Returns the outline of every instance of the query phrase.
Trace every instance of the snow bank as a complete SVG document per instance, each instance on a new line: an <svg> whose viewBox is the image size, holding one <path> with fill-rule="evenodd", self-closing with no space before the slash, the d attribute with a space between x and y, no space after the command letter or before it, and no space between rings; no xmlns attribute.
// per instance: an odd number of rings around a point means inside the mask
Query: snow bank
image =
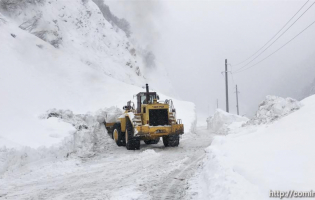
<svg viewBox="0 0 315 200"><path fill-rule="evenodd" d="M67 153L75 153L79 155L85 154L88 152L92 152L96 150L96 149L100 150L105 147L101 144L104 142L107 131L105 129L104 124L99 122L99 117L100 119L99 113L106 113L105 109L97 112L94 116L92 113L84 114L73 114L73 112L69 110L63 110L51 109L44 114L40 116L42 119L46 119L57 118L71 125L75 128L71 135L71 140L73 140L72 146L73 150Z"/></svg>
<svg viewBox="0 0 315 200"><path fill-rule="evenodd" d="M101 115L101 112L99 116L105 116L104 121L103 119L100 119L98 120L101 122L103 120L103 122L105 121L109 123L113 123L116 122L120 115L121 116L123 113L124 112L120 109L116 107L112 106L113 107L107 108L105 113L102 114L104 115Z"/></svg>
<svg viewBox="0 0 315 200"><path fill-rule="evenodd" d="M299 191L307 191L314 190L315 180L315 174L314 170L315 162L314 158L315 156L314 146L315 136L315 126L314 122L315 112L315 95L305 99L301 102L304 106L298 110L268 125L255 125L242 127L237 134L233 134L226 136L217 136L214 140L211 146L206 149L207 153L198 175L190 181L191 188L190 193L197 199L231 199L235 200L254 199L270 199L270 190L275 191L275 190L286 191L292 190Z"/></svg>
<svg viewBox="0 0 315 200"><path fill-rule="evenodd" d="M285 98L274 96L267 96L265 100L260 104L257 112L254 118L250 120L247 124L264 124L269 123L291 113L292 112L299 109L302 105L300 102L294 99L290 98Z"/></svg>
<svg viewBox="0 0 315 200"><path fill-rule="evenodd" d="M248 121L248 118L239 116L234 114L228 113L220 109L217 109L213 116L208 118L207 120L208 126L207 124L208 129L212 131L217 134L225 135L228 134L231 127L228 127L232 125L234 127L241 126L244 122Z"/></svg>
<svg viewBox="0 0 315 200"><path fill-rule="evenodd" d="M69 110L65 110L51 109L40 116L42 121L48 121L52 123L50 129L51 137L55 138L59 138L59 142L55 145L48 147L43 146L36 149L28 147L10 148L4 147L0 148L0 175L8 170L14 170L14 169L39 160L50 159L66 158L73 155L81 157L89 157L101 152L105 152L108 147L108 143L112 141L108 136L103 121L99 122L99 119L106 115L107 111L113 111L113 107L109 109L100 110L94 113L82 114L75 114ZM58 123L63 123L64 130L67 130L63 136Z"/></svg>

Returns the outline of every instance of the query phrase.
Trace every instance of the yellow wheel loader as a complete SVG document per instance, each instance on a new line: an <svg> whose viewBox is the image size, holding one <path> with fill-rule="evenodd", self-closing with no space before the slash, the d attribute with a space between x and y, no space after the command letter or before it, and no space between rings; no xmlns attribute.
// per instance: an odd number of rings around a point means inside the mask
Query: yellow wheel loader
<svg viewBox="0 0 315 200"><path fill-rule="evenodd" d="M105 123L106 128L111 133L114 140L118 146L125 146L129 150L136 150L140 149L140 141L143 140L147 144L157 144L162 137L164 146L169 147L175 147L179 145L180 135L184 133L184 127L180 119L176 120L176 112L172 100L159 101L159 96L154 92L149 92L148 84L146 84L146 92L141 92L136 95L137 99L137 107L135 108L134 102L128 101L126 106L122 108L126 111L113 123Z"/></svg>

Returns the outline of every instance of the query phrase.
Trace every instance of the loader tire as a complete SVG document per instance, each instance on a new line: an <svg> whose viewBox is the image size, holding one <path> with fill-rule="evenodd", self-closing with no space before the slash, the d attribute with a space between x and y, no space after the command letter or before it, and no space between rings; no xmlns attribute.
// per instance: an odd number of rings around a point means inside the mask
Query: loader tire
<svg viewBox="0 0 315 200"><path fill-rule="evenodd" d="M160 138L155 138L157 139L149 140L144 140L145 144L149 145L150 144L158 144L160 140Z"/></svg>
<svg viewBox="0 0 315 200"><path fill-rule="evenodd" d="M136 137L134 137L134 129L129 118L127 116L126 119L126 129L125 136L126 146L127 150L139 150L140 148L140 139Z"/></svg>
<svg viewBox="0 0 315 200"><path fill-rule="evenodd" d="M177 147L179 144L179 135L177 134L175 134L173 135L164 136L163 139L163 143L165 147Z"/></svg>
<svg viewBox="0 0 315 200"><path fill-rule="evenodd" d="M124 135L121 131L121 124L119 123L115 123L113 127L112 135L114 140L118 146L124 146Z"/></svg>

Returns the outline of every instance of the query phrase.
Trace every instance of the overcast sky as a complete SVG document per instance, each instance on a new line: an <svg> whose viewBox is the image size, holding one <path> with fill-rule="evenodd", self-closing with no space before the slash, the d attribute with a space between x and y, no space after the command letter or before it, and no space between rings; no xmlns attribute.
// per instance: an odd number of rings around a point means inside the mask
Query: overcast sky
<svg viewBox="0 0 315 200"><path fill-rule="evenodd" d="M134 37L149 48L153 50L157 58L167 69L179 96L185 100L191 101L196 104L198 113L213 113L216 107L216 99L219 99L219 107L225 110L225 87L224 76L220 74L224 69L224 61L228 58L229 70L233 71L245 65L232 66L251 56L280 30L285 24L302 6L307 1L191 1L107 1L106 2L117 16L126 18L131 24ZM229 77L230 112L236 113L235 84L238 84L239 90L240 113L250 116L257 110L257 106L267 94L296 98L300 97L302 91L315 77L315 24L279 51L261 63L241 73ZM276 42L260 56L250 64L254 64L267 56L285 43L305 28L315 20L315 4ZM310 0L290 24L296 20L315 0Z"/></svg>

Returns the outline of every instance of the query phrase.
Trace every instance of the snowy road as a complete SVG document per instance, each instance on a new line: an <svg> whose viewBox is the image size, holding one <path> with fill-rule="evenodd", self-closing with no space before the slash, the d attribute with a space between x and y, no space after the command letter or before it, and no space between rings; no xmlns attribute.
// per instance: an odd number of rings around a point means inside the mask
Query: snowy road
<svg viewBox="0 0 315 200"><path fill-rule="evenodd" d="M0 199L152 199L156 200L163 199L181 199L185 198L188 180L194 172L196 168L205 154L204 149L211 144L213 135L209 133L203 128L199 128L196 133L189 133L183 136L179 147L175 148L165 148L161 140L159 144L149 146L142 143L140 151L128 151L123 147L117 147L110 138L108 151L93 157L78 159L71 159L62 161L34 163L21 168L20 170L7 174L0 179L1 190L0 193Z"/></svg>

